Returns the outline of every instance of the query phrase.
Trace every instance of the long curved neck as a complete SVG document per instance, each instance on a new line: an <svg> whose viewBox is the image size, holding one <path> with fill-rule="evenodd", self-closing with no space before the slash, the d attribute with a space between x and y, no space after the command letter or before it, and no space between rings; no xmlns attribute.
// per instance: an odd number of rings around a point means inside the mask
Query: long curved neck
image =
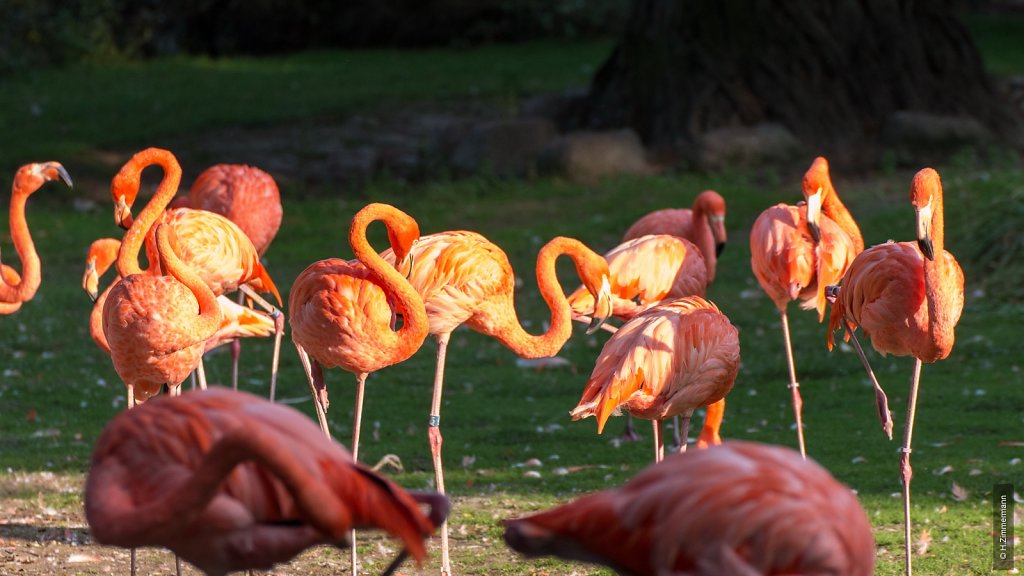
<svg viewBox="0 0 1024 576"><path fill-rule="evenodd" d="M24 302L31 299L39 288L41 281L41 264L30 233L25 213L25 208L28 197L35 189L27 189L20 178L16 178L12 187L12 193L9 212L9 223L13 243L22 263L21 281L16 284L8 285L0 280L0 300L7 302Z"/></svg>
<svg viewBox="0 0 1024 576"><path fill-rule="evenodd" d="M924 259L924 275L928 313L928 323L930 340L935 349L947 351L952 348L954 337L953 307L950 303L953 297L948 279L947 260L944 248L944 212L941 188L933 192L931 237L935 260Z"/></svg>
<svg viewBox="0 0 1024 576"><path fill-rule="evenodd" d="M197 335L201 340L205 340L212 336L220 326L222 315L215 295L203 280L190 268L179 259L172 248L169 237L169 226L163 225L157 228L157 246L162 267L166 274L173 277L193 293L199 303L199 316L193 320L191 325Z"/></svg>
<svg viewBox="0 0 1024 576"><path fill-rule="evenodd" d="M514 309L514 305L510 305L509 322L493 335L512 351L525 358L539 358L553 356L559 351L571 335L571 309L565 294L557 278L556 263L557 258L562 255L569 255L576 265L577 271L583 278L582 265L585 258L602 258L577 240L564 237L556 237L545 245L538 253L536 268L537 280L541 295L547 304L551 315L548 331L540 335L532 335L526 332L520 323ZM591 284L600 284L600 280Z"/></svg>
<svg viewBox="0 0 1024 576"><path fill-rule="evenodd" d="M153 197L135 219L124 237L117 261L118 271L122 277L143 272L138 263L138 256L146 236L152 227L163 214L166 207L174 196L181 180L181 168L174 156L167 151L156 149L147 149L135 155L121 170L115 178L115 182L124 180L137 193L141 184L141 172L145 167L156 164L163 168L164 176Z"/></svg>
<svg viewBox="0 0 1024 576"><path fill-rule="evenodd" d="M119 276L113 283L103 290L95 302L91 312L89 325L90 335L99 348L109 355L111 350L107 339L103 330L103 308L110 291L117 282L121 280Z"/></svg>
<svg viewBox="0 0 1024 576"><path fill-rule="evenodd" d="M383 259L372 247L367 240L366 233L369 225L375 221L383 221L390 231L395 231L397 226L395 219L405 215L392 206L377 204L362 210L354 217L350 228L349 241L355 257L375 275L389 294L393 296L397 307L403 317L403 324L396 333L395 349L391 351L393 357L407 357L412 355L421 345L429 330L429 323L422 298L409 281Z"/></svg>
<svg viewBox="0 0 1024 576"><path fill-rule="evenodd" d="M692 208L692 238L689 239L697 246L704 258L707 274L707 280L709 284L714 280L717 264L717 258L716 243L711 230L707 212L704 210L704 206L696 202Z"/></svg>
<svg viewBox="0 0 1024 576"><path fill-rule="evenodd" d="M822 205L822 213L832 220L846 233L853 243L855 249L855 253L858 254L863 251L865 246L861 231L850 213L837 195L833 188L825 195Z"/></svg>

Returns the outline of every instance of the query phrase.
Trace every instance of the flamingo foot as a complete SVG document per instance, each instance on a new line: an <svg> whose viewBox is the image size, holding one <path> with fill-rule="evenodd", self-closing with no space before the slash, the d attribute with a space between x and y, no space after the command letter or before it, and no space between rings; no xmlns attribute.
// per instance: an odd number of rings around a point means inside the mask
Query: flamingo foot
<svg viewBox="0 0 1024 576"><path fill-rule="evenodd" d="M883 431L886 435L888 440L892 441L893 421L888 405L887 397L884 391L881 387L876 385L875 391L876 399L876 409Z"/></svg>
<svg viewBox="0 0 1024 576"><path fill-rule="evenodd" d="M638 434L633 425L632 418L627 416L626 424L623 432L620 438L621 441L627 443L634 442L642 440L642 436Z"/></svg>

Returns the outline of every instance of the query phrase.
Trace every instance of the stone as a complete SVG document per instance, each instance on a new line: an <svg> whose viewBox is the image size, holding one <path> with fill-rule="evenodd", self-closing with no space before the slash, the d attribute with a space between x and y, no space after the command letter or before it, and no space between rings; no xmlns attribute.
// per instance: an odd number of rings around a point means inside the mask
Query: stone
<svg viewBox="0 0 1024 576"><path fill-rule="evenodd" d="M700 137L698 145L698 162L703 169L719 169L727 167L746 167L791 161L801 153L801 145L797 138L782 125L775 123L762 123L752 126L722 128L707 132Z"/></svg>
<svg viewBox="0 0 1024 576"><path fill-rule="evenodd" d="M558 173L572 181L584 183L594 183L602 178L627 174L651 174L656 171L648 162L645 149L638 135L631 128L611 131L578 131L566 133L552 143L544 152L541 165L545 171Z"/></svg>
<svg viewBox="0 0 1024 576"><path fill-rule="evenodd" d="M472 173L487 171L499 176L524 176L536 171L538 158L547 145L557 136L556 128L550 120L543 118L510 118L485 121L470 128L455 145L450 157L450 164L457 172Z"/></svg>

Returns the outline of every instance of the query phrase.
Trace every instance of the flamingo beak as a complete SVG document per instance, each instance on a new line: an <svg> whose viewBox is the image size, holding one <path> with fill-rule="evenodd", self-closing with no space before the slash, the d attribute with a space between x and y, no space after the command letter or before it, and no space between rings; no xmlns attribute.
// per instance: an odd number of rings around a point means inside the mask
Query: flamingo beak
<svg viewBox="0 0 1024 576"><path fill-rule="evenodd" d="M721 255L726 246L727 236L724 224L725 218L725 214L717 214L706 217L715 242L716 257Z"/></svg>
<svg viewBox="0 0 1024 576"><path fill-rule="evenodd" d="M90 259L87 263L84 275L83 276L83 289L86 291L93 302L97 301L98 295L98 277L94 260Z"/></svg>
<svg viewBox="0 0 1024 576"><path fill-rule="evenodd" d="M930 260L934 260L934 247L930 235L930 231L932 219L932 212L930 203L922 207L916 209L916 219L917 237L918 245L923 255Z"/></svg>
<svg viewBox="0 0 1024 576"><path fill-rule="evenodd" d="M822 203L822 189L819 187L816 192L807 197L807 225L810 233L815 242L820 242L820 222Z"/></svg>
<svg viewBox="0 0 1024 576"><path fill-rule="evenodd" d="M130 228L133 220L130 209L126 203L125 196L118 196L114 215L116 224L120 227L126 230Z"/></svg>
<svg viewBox="0 0 1024 576"><path fill-rule="evenodd" d="M598 330L611 316L613 311L610 284L609 280L607 276L602 276L602 284L595 299L594 311L591 322L586 331L587 334L591 334Z"/></svg>

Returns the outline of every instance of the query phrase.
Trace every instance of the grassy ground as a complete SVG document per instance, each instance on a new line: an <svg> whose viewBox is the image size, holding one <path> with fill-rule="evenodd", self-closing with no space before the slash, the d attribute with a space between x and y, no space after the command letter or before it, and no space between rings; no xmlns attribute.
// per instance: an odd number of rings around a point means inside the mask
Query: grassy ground
<svg viewBox="0 0 1024 576"><path fill-rule="evenodd" d="M607 43L556 46L495 47L481 53L390 53L316 54L262 61L166 61L152 64L42 72L0 93L0 109L24 111L4 118L0 142L6 174L22 161L53 158L85 164L95 148L131 149L157 139L217 125L281 121L313 115L333 116L388 96L409 99L472 95L496 99L579 84L600 61ZM654 208L688 205L701 189L716 188L728 199L730 242L709 295L741 330L743 366L728 405L724 436L795 446L777 314L750 274L746 230L765 206L798 198L800 173L765 172L688 174L608 181L587 188L553 180L510 182L482 178L417 185L381 181L359 195L288 201L309 191L299 186L284 189L286 219L268 255L268 267L282 289L311 261L331 256L351 256L343 240L350 216L367 201L390 201L417 217L424 233L457 228L480 231L506 250L523 283L516 297L520 316L536 334L546 318L531 269L539 245L557 234L575 236L597 249L611 248L632 219ZM89 341L85 324L91 305L79 287L84 249L93 238L116 234L108 206L74 210L70 193L48 187L29 202L29 218L44 265L44 283L36 298L0 324L0 573L97 573L125 570L127 554L89 544L81 511L81 483L92 444L105 422L123 408L123 389L109 362ZM519 560L502 545L498 520L622 483L649 463L649 443L614 445L620 422L597 437L593 420L571 423L566 413L575 405L604 338L579 331L562 352L570 367L539 372L516 367L515 356L494 341L468 331L456 332L450 348L443 415L447 484L456 504L451 518L455 572L467 574L607 574L579 564ZM1024 389L1020 370L1019 319L1024 307L994 299L966 261L969 295L952 357L925 369L915 440L915 536L921 544L916 563L922 574L983 574L991 570L991 485L1024 480L1021 448L999 443L1024 440ZM874 421L872 397L856 357L847 349L826 353L824 330L810 313L791 311L798 374L803 385L809 454L857 492L875 527L880 574L898 574L902 552L895 443L886 441ZM425 428L435 347L429 341L414 358L372 377L366 398L363 459L371 464L390 452L400 456L405 470L387 472L404 487L425 488L432 483ZM958 256L985 252L976 227L980 211L1000 213L996 199L1024 193L1024 177L1016 160L980 165L968 155L941 170L947 190L948 249ZM910 173L890 172L855 181L837 173L837 187L860 223L868 244L912 238L913 226L907 195ZM891 399L899 438L911 361L871 356ZM333 433L343 441L351 431L352 375L328 372ZM283 353L280 397L312 416L307 388L294 352ZM325 574L345 571L346 554L319 548L276 574ZM246 344L243 389L266 394L269 344ZM390 542L369 537L360 545L369 572L384 565ZM172 569L167 552L145 551L143 569L165 573ZM212 382L227 381L228 358L214 354L207 363ZM225 95L226 104L213 104L203 93ZM8 237L3 239L5 262L14 259ZM568 287L576 285L567 264L561 274ZM383 235L376 231L374 245L384 247Z"/></svg>

